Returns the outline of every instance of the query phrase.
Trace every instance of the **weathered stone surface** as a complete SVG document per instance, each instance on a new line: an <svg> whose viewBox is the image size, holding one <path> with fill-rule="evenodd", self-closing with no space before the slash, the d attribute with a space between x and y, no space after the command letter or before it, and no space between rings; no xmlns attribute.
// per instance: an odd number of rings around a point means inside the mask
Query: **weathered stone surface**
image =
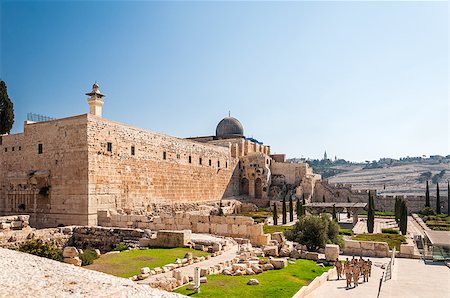
<svg viewBox="0 0 450 298"><path fill-rule="evenodd" d="M325 257L327 261L335 261L339 256L339 245L327 244L326 243L325 252Z"/></svg>
<svg viewBox="0 0 450 298"><path fill-rule="evenodd" d="M319 259L319 254L315 252L307 252L306 255L306 259L316 261L320 260Z"/></svg>
<svg viewBox="0 0 450 298"><path fill-rule="evenodd" d="M255 275L255 273L251 268L247 268L245 272L246 272L247 275Z"/></svg>
<svg viewBox="0 0 450 298"><path fill-rule="evenodd" d="M274 258L269 260L270 264L272 264L275 270L276 269L282 269L288 266L288 262L287 259L281 258Z"/></svg>
<svg viewBox="0 0 450 298"><path fill-rule="evenodd" d="M148 267L144 267L140 269L141 273L143 274L150 273L150 268Z"/></svg>
<svg viewBox="0 0 450 298"><path fill-rule="evenodd" d="M263 272L263 271L259 265L257 265L253 264L252 266L251 264L251 269L257 274L259 274Z"/></svg>
<svg viewBox="0 0 450 298"><path fill-rule="evenodd" d="M301 252L296 249L293 249L290 253L289 257L295 259L300 259L301 257Z"/></svg>
<svg viewBox="0 0 450 298"><path fill-rule="evenodd" d="M279 251L279 256L282 257L289 257L291 252L292 251L288 248L281 248L280 253Z"/></svg>
<svg viewBox="0 0 450 298"><path fill-rule="evenodd" d="M259 281L256 279L250 279L247 283L247 285L259 285Z"/></svg>
<svg viewBox="0 0 450 298"><path fill-rule="evenodd" d="M278 255L278 246L265 246L263 250L264 254L267 256L272 256L277 257Z"/></svg>
<svg viewBox="0 0 450 298"><path fill-rule="evenodd" d="M64 259L64 263L71 264L77 266L81 266L82 262L80 258L78 257L67 257L65 258Z"/></svg>
<svg viewBox="0 0 450 298"><path fill-rule="evenodd" d="M68 258L79 256L78 255L79 252L78 252L77 248L68 246L69 247L65 247L63 251L63 257Z"/></svg>
<svg viewBox="0 0 450 298"><path fill-rule="evenodd" d="M269 270L273 270L274 268L274 267L271 263L267 263L262 265L262 269L265 271Z"/></svg>

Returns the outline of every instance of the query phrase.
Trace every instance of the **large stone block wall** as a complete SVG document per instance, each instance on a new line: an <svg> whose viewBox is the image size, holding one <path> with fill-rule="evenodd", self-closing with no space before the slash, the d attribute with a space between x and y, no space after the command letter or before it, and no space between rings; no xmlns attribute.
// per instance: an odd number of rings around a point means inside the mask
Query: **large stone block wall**
<svg viewBox="0 0 450 298"><path fill-rule="evenodd" d="M43 227L64 224L89 224L87 217L87 183L88 177L86 128L87 124L87 115L83 115L69 118L25 125L24 133L12 135L1 135L0 150L0 215L19 214L29 214L31 226ZM38 154L38 145L42 143L42 153Z"/></svg>
<svg viewBox="0 0 450 298"><path fill-rule="evenodd" d="M237 238L243 238L250 239L251 243L257 245L267 245L270 240L270 235L263 232L263 224L256 224L251 217L237 216L209 216L192 214L181 212L177 212L173 215L167 214L151 217L139 215L132 215L110 214L105 211L98 211L98 221L99 225L107 227L133 228L148 229L153 231L166 230L190 230L194 233L205 233Z"/></svg>
<svg viewBox="0 0 450 298"><path fill-rule="evenodd" d="M89 164L89 207L90 213L99 210L116 209L129 210L133 212L151 212L151 205L155 203L162 204L197 203L218 202L226 193L233 194L236 190L232 177L237 160L231 157L229 148L210 145L151 132L106 120L89 114L88 120ZM112 151L108 153L108 143L112 144ZM135 156L130 152L134 146Z"/></svg>

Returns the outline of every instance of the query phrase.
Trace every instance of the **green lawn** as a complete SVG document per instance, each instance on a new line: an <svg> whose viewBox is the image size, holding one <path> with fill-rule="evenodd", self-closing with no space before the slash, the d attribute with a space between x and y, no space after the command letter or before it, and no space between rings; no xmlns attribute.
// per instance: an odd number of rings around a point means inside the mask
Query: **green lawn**
<svg viewBox="0 0 450 298"><path fill-rule="evenodd" d="M437 215L431 215L423 216L425 215L420 215L428 227L434 230L450 231L450 217L446 214L441 214Z"/></svg>
<svg viewBox="0 0 450 298"><path fill-rule="evenodd" d="M391 249L395 246L398 252L400 248L400 244L405 241L405 237L403 235L387 234L359 234L357 235L352 237L352 240L364 241L368 241L385 242L387 243L390 249Z"/></svg>
<svg viewBox="0 0 450 298"><path fill-rule="evenodd" d="M385 211L386 212L379 211L375 211L375 217L395 217L395 212ZM367 215L367 211L360 211L359 210L358 215Z"/></svg>
<svg viewBox="0 0 450 298"><path fill-rule="evenodd" d="M295 226L274 226L264 225L263 229L264 233L284 232L293 228Z"/></svg>
<svg viewBox="0 0 450 298"><path fill-rule="evenodd" d="M197 256L206 256L208 253L196 250L185 248L170 248L166 249L160 248L151 248L153 249L134 250L126 251L118 253L101 255L100 258L95 260L93 264L85 267L86 268L125 278L140 274L140 268L145 267L153 268L162 266L173 262L178 258L183 258L187 252L192 252L194 257Z"/></svg>
<svg viewBox="0 0 450 298"><path fill-rule="evenodd" d="M250 276L241 276L211 275L207 277L208 281L206 284L201 284L201 289L199 294L192 294L193 292L186 289L187 286L180 288L174 292L186 295L197 297L228 297L226 298L238 297L242 298L247 297L264 297L289 298L293 296L301 287L306 285L316 277L330 269L332 267L325 267L317 266L315 262L307 260L297 260L295 264L289 264L288 267L281 270L272 270L264 272L258 275ZM250 286L245 284L252 278L257 279L261 285Z"/></svg>
<svg viewBox="0 0 450 298"><path fill-rule="evenodd" d="M252 217L255 221L255 222L262 223L264 222L267 217L271 217L273 216L272 212L268 210L265 208L261 208L257 211L251 212L243 212L235 215L242 216Z"/></svg>

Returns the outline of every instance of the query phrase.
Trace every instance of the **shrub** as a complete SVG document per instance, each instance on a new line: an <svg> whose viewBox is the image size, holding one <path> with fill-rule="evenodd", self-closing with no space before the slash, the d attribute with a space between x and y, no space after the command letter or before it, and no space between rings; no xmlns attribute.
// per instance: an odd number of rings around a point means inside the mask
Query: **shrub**
<svg viewBox="0 0 450 298"><path fill-rule="evenodd" d="M39 240L34 240L23 243L18 249L19 251L47 258L59 261L63 261L63 257L62 250L45 243L42 240L38 239Z"/></svg>
<svg viewBox="0 0 450 298"><path fill-rule="evenodd" d="M353 236L354 233L353 232L351 229L341 229L340 231L339 229L339 234L342 235Z"/></svg>
<svg viewBox="0 0 450 298"><path fill-rule="evenodd" d="M399 230L391 228L383 228L382 231L382 233L389 234L399 234Z"/></svg>
<svg viewBox="0 0 450 298"><path fill-rule="evenodd" d="M301 217L292 230L284 232L288 240L297 242L301 244L306 245L309 251L316 251L320 248L324 248L327 243L342 244L342 240L339 236L339 228L338 224L330 219L328 215L324 214L320 216L314 215L306 215Z"/></svg>
<svg viewBox="0 0 450 298"><path fill-rule="evenodd" d="M96 259L99 257L97 253L96 253L94 249L85 249L83 253L84 254L80 254L79 257L82 261L82 266L84 266L91 265L95 259Z"/></svg>
<svg viewBox="0 0 450 298"><path fill-rule="evenodd" d="M116 245L113 250L116 251L123 251L128 250L128 246L122 243L120 243Z"/></svg>
<svg viewBox="0 0 450 298"><path fill-rule="evenodd" d="M434 215L436 215L436 211L432 208L428 207L426 207L420 211L420 214L427 216Z"/></svg>

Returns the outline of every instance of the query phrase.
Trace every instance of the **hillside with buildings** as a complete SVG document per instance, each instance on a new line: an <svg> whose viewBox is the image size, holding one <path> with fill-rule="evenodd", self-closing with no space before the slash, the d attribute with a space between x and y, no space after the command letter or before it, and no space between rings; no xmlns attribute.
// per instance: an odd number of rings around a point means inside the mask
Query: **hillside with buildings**
<svg viewBox="0 0 450 298"><path fill-rule="evenodd" d="M383 195L424 195L427 181L429 181L431 194L435 196L436 188L436 183L440 183L440 196L447 195L447 183L450 179L450 156L432 156L428 158L416 157L399 158L399 160L383 158L378 161L368 162L364 164L342 163L336 165L333 161L326 167L322 167L321 172L334 174L323 178L329 180L330 183L339 183L352 184L354 189L377 189L378 194Z"/></svg>

